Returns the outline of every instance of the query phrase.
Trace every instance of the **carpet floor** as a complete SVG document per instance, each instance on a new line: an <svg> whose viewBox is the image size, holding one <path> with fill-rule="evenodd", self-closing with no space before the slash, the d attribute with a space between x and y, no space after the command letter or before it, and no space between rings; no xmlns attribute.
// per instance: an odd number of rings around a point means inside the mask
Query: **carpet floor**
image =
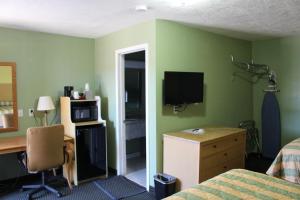
<svg viewBox="0 0 300 200"><path fill-rule="evenodd" d="M59 200L110 200L109 196L96 186L94 182L82 183L78 187L74 187L72 191L66 186L60 187L59 190L65 195ZM256 154L249 154L246 160L246 169L258 172L265 173L271 164L272 160L264 158ZM18 190L5 195L0 196L0 200L25 200L27 192L21 192ZM144 193L140 194L130 197L124 199L126 200L155 200L155 197L153 193L146 192ZM42 191L33 196L35 200L36 199L45 200L56 200L58 199L55 195L48 192Z"/></svg>
<svg viewBox="0 0 300 200"><path fill-rule="evenodd" d="M135 196L146 192L145 188L130 180L125 177L120 175L121 176L114 176L109 178L105 180L97 180L93 182L100 188L98 189L100 189L113 199L123 199L127 197Z"/></svg>
<svg viewBox="0 0 300 200"><path fill-rule="evenodd" d="M94 182L91 182L87 183L81 184L77 187L74 187L72 191L67 187L65 186L60 188L59 191L63 192L63 197L59 198L59 200L111 200L108 196L97 187ZM10 193L0 197L1 200L26 200L26 194L29 192L24 192L17 191ZM148 192L144 192L144 193L134 196L126 198L124 199L127 200L155 200L155 198L154 194ZM58 199L54 194L44 191L42 191L33 196L33 199L46 200L56 200Z"/></svg>

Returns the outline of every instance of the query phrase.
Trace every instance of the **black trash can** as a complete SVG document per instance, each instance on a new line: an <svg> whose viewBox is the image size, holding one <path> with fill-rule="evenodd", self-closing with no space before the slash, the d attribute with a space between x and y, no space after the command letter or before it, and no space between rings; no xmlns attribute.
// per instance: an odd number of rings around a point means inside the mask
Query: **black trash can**
<svg viewBox="0 0 300 200"><path fill-rule="evenodd" d="M169 196L175 193L176 178L172 176L167 174L160 173L154 176L155 188L155 195L157 200L160 200Z"/></svg>

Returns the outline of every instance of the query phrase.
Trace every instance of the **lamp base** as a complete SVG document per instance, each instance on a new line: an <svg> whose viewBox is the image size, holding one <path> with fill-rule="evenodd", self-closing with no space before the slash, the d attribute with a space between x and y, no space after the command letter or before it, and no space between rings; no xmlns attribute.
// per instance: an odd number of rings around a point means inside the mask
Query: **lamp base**
<svg viewBox="0 0 300 200"><path fill-rule="evenodd" d="M44 126L48 126L48 122L47 115L48 114L46 110L44 113Z"/></svg>

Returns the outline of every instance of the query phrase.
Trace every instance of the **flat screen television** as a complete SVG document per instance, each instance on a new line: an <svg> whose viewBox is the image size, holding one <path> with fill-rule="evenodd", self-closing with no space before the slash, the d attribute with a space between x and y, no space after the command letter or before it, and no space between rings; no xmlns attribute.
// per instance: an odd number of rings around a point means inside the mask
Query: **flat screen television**
<svg viewBox="0 0 300 200"><path fill-rule="evenodd" d="M186 104L199 103L203 102L204 73L200 72L182 72L166 71L164 74L164 104L167 105L177 105Z"/></svg>

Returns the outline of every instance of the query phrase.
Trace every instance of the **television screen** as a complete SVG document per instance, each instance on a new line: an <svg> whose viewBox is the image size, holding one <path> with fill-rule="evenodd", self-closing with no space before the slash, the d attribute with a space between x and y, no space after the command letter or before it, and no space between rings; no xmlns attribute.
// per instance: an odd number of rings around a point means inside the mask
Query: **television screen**
<svg viewBox="0 0 300 200"><path fill-rule="evenodd" d="M185 104L198 103L203 102L203 84L204 74L201 72L174 72L166 71L164 75L164 104L167 105L176 105Z"/></svg>

